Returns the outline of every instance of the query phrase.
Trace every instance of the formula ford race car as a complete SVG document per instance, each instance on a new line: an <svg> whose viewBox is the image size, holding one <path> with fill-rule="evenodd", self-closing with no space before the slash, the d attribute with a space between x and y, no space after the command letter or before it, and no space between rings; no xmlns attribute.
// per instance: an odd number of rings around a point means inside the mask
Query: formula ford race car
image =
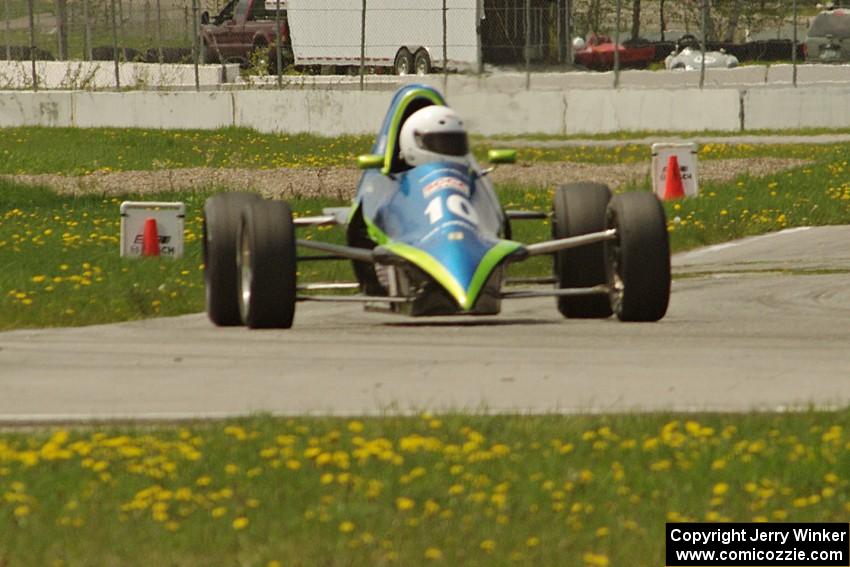
<svg viewBox="0 0 850 567"><path fill-rule="evenodd" d="M548 213L528 211L503 211L489 176L491 169L482 169L471 155L462 123L437 90L419 85L405 85L395 94L371 154L357 158L363 174L351 209L326 209L321 216L294 219L288 203L249 193L221 193L208 198L204 208L204 258L207 314L213 323L223 326L243 324L251 328L290 328L298 301L354 301L408 315L497 315L503 299L555 296L560 313L569 318L605 318L615 314L622 321L657 321L666 314L670 291L670 259L665 214L658 198L650 192L612 195L606 186L595 183L571 183L556 189L551 217L553 240L528 244L511 241L511 221L546 220ZM358 282L298 284L295 275L299 263L330 260L351 261ZM506 265L540 255L554 255L554 277L536 279L530 284L555 283L554 288L537 286L516 290L506 274ZM345 225L347 245L296 238L300 226ZM517 156L512 150L490 150L491 163L511 163ZM359 289L358 295L344 295L340 289ZM420 117L434 120L431 128Z"/></svg>

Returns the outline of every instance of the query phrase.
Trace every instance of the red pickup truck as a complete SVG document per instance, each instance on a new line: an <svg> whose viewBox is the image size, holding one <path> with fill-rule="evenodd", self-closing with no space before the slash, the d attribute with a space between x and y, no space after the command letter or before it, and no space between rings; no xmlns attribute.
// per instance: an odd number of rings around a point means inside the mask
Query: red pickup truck
<svg viewBox="0 0 850 567"><path fill-rule="evenodd" d="M202 52L205 62L221 62L238 61L244 65L250 63L254 51L269 56L269 61L275 61L276 49L269 49L276 45L276 0L230 0L213 20L207 11L201 15L201 28ZM292 61L292 55L286 18L285 0L280 0L280 34L282 54L284 66Z"/></svg>

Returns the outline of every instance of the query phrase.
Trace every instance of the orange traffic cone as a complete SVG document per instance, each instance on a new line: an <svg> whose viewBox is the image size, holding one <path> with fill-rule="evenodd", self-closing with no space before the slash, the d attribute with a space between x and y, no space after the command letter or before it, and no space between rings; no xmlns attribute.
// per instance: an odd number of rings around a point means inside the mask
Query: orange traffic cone
<svg viewBox="0 0 850 567"><path fill-rule="evenodd" d="M156 220L153 218L147 218L144 223L142 256L159 256L160 254L158 230Z"/></svg>
<svg viewBox="0 0 850 567"><path fill-rule="evenodd" d="M677 155L670 155L668 162L665 183L665 188L663 200L673 200L685 197L684 189L679 166Z"/></svg>

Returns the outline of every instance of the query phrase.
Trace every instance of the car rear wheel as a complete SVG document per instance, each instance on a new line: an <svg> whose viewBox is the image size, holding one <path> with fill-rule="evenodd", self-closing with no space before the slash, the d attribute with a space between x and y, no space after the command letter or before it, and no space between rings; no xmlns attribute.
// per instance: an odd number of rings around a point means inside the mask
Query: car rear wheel
<svg viewBox="0 0 850 567"><path fill-rule="evenodd" d="M291 210L287 202L260 200L247 204L242 213L241 228L237 242L237 256L239 309L243 323L251 328L291 328L294 316L296 297L296 243Z"/></svg>
<svg viewBox="0 0 850 567"><path fill-rule="evenodd" d="M613 197L607 209L606 228L616 228L618 238L604 243L607 259L607 275L612 309L621 321L647 322L660 320L666 313L669 302L671 279L669 242L665 214L659 199L653 193L627 193Z"/></svg>
<svg viewBox="0 0 850 567"><path fill-rule="evenodd" d="M611 197L610 189L604 184L584 182L568 184L557 188L553 202L552 236L556 239L566 238L605 230L606 208ZM554 256L554 270L558 288L581 288L605 284L607 279L605 250L603 243L598 243L556 252ZM558 309L566 318L608 318L612 313L608 296L599 294L567 297L559 297L557 301Z"/></svg>
<svg viewBox="0 0 850 567"><path fill-rule="evenodd" d="M203 225L203 253L205 288L205 302L207 315L214 324L220 326L230 326L242 324L237 299L236 240L240 225L242 209L249 203L260 199L258 194L243 192L219 193L207 199L204 206Z"/></svg>

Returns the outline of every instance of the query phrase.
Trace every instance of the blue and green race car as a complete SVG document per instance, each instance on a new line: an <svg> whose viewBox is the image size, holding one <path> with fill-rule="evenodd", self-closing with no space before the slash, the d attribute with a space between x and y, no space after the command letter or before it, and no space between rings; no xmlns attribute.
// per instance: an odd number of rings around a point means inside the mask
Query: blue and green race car
<svg viewBox="0 0 850 567"><path fill-rule="evenodd" d="M622 321L658 321L666 314L670 292L670 255L664 210L655 194L640 192L613 195L606 185L588 182L566 183L555 190L551 212L503 210L489 175L493 167L482 168L467 149L466 134L450 123L462 124L436 89L420 85L407 85L396 91L370 154L357 158L363 173L351 208L325 210L321 216L294 218L288 203L245 192L223 193L209 197L204 208L204 259L207 315L219 326L245 325L251 328L291 328L298 301L346 301L413 316L499 314L502 300L553 296L562 315L568 318L605 318L615 315ZM297 265L317 261L351 261L357 281L298 285ZM553 276L524 280L526 288L517 288L506 274L507 265L541 255L553 256ZM551 218L552 240L524 244L511 239L511 222L540 221ZM347 238L345 245L298 238L299 227L342 224ZM515 162L514 150L491 150L487 156L492 164ZM428 113L435 118L434 131L411 129L409 124ZM404 144L419 144L433 159L419 160Z"/></svg>

